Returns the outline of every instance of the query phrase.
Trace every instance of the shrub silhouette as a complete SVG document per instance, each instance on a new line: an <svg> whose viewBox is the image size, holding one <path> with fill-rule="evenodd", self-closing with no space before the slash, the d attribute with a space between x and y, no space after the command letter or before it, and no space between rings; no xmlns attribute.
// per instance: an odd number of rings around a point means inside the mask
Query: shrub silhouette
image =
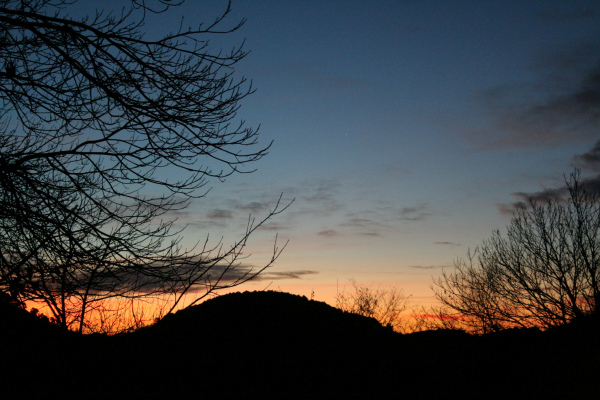
<svg viewBox="0 0 600 400"><path fill-rule="evenodd" d="M394 288L381 288L383 287L372 288L357 284L355 280L351 279L353 291L346 292L345 288L336 294L336 307L344 311L373 318L380 322L384 326L390 328L397 332L403 332L406 327L402 314L406 309L408 304L408 300L401 290Z"/></svg>

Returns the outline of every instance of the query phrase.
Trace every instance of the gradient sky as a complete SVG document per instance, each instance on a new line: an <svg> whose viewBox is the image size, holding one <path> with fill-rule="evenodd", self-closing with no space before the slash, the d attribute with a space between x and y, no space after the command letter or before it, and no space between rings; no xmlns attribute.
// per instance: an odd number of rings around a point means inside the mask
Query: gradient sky
<svg viewBox="0 0 600 400"><path fill-rule="evenodd" d="M527 195L562 186L563 175L578 165L590 179L598 175L600 108L600 4L596 1L468 1L232 0L233 11L223 26L232 26L244 17L248 20L238 32L215 39L211 45L228 49L244 41L249 54L238 66L237 73L251 79L257 92L243 101L239 114L251 126L260 126L262 144L275 140L269 155L253 166L259 169L254 174L235 176L220 184L215 182L210 193L179 216L189 227L184 233L186 243L204 239L209 232L212 243L222 238L226 245L241 235L250 213L260 219L281 195L296 202L285 212L270 221L251 241L248 251L255 255L245 261L258 267L270 251L276 231L281 242L290 241L274 268L239 289L274 289L292 292L332 303L338 283L343 288L351 277L364 284L400 287L416 304L432 302L431 280L499 228L509 223L511 205ZM153 34L176 29L182 13L184 26L211 21L226 8L227 0L190 1L168 14L150 18L147 26Z"/></svg>

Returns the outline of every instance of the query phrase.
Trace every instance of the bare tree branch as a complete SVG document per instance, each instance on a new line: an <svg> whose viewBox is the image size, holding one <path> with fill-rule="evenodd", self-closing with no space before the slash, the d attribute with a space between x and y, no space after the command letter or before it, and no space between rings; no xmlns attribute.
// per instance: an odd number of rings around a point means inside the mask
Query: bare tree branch
<svg viewBox="0 0 600 400"><path fill-rule="evenodd" d="M453 310L469 328L483 333L513 327L535 327L546 328L567 323L579 318L596 313L600 298L600 198L598 193L586 191L580 183L579 171L575 171L565 182L569 197L567 202L557 199L550 199L542 206L532 199L528 206L523 205L515 213L504 237L498 230L464 260L457 260L454 273L444 273L442 277L435 281L437 298L447 307Z"/></svg>
<svg viewBox="0 0 600 400"><path fill-rule="evenodd" d="M81 19L69 18L68 9L78 1L52 0L0 0L0 8L0 148L0 287L20 301L44 302L59 325L82 332L112 326L106 318L137 310L130 300L171 301L160 309L168 312L182 305L182 299L202 286L205 291L190 304L219 289L236 286L256 276L275 261L281 252L276 243L271 260L260 269L246 271L233 281L228 278L240 267L248 238L262 223L286 209L280 199L263 220L250 219L245 234L227 250L220 244L182 251L180 231L174 229L169 213L187 207L191 201L207 194L203 187L212 180L222 181L231 174L252 172L251 164L266 155L271 144L259 145L258 131L235 119L241 100L254 91L245 77L234 78L235 65L248 54L240 46L228 52L212 49L209 38L238 30L244 21L230 28L222 28L231 6L206 27L184 28L158 39L147 39L143 31L146 13L167 13L184 2L134 0L119 14L100 11Z"/></svg>

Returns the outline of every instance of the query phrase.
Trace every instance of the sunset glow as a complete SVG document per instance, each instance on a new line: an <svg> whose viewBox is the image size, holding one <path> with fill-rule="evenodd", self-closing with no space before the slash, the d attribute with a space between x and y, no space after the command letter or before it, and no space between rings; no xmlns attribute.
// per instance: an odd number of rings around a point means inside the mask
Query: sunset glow
<svg viewBox="0 0 600 400"><path fill-rule="evenodd" d="M227 247L243 234L249 218L263 218L280 197L292 205L253 234L244 250L243 266L258 269L270 260L276 235L279 248L287 246L274 265L255 279L229 291L266 289L294 293L334 305L337 292L352 279L367 286L400 288L415 308L435 304L431 285L443 270L451 271L455 261L510 221L515 202L561 186L564 174L581 167L584 178L597 177L598 137L600 7L588 1L473 2L387 2L341 1L314 2L261 0L232 2L232 11L225 20L232 26L246 18L241 30L211 39L210 48L229 49L242 43L251 53L236 66L236 73L251 80L256 92L244 99L236 116L251 127L260 127L260 144L273 142L268 155L240 174L207 184L208 194L164 218L177 218L176 228L186 228L180 233L184 250L208 240L209 245ZM148 15L144 30L157 37L179 27L212 20L225 11L228 1L214 0L201 2L187 1L173 13ZM99 3L81 0L69 12L74 16L92 15ZM101 3L109 11L121 10L122 1L108 0Z"/></svg>

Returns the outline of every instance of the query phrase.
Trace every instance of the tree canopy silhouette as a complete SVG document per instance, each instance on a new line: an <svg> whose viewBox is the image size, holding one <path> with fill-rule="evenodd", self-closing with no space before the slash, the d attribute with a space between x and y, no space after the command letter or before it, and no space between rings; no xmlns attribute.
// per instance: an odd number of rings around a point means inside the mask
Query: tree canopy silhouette
<svg viewBox="0 0 600 400"><path fill-rule="evenodd" d="M454 273L445 273L435 283L436 297L469 327L481 332L489 332L514 327L534 327L547 328L568 323L578 318L596 314L600 298L600 194L592 188L588 191L580 181L579 172L575 171L565 182L567 198L562 200L558 195L563 192L558 191L541 205L532 199L528 205L522 204L518 207L504 237L498 230L464 260L456 261Z"/></svg>
<svg viewBox="0 0 600 400"><path fill-rule="evenodd" d="M346 292L345 288L336 294L336 307L346 312L360 315L376 319L382 326L391 328L397 332L403 332L407 326L402 314L407 309L408 303L408 299L401 290L392 287L390 288L381 287L373 288L358 284L354 279L350 279L354 292Z"/></svg>
<svg viewBox="0 0 600 400"><path fill-rule="evenodd" d="M213 179L222 181L231 174L252 172L251 164L266 155L271 144L258 144L258 131L235 119L241 101L254 90L245 77L234 77L235 65L248 54L240 46L226 52L212 47L209 39L239 30L244 21L230 27L224 26L230 7L211 23L188 28L183 26L161 38L148 38L143 29L148 14L170 12L184 1L132 0L118 13L99 10L79 20L68 15L76 0L1 0L0 7L0 169L0 289L6 290L15 300L45 303L60 326L81 331L98 329L97 324L106 322L107 315L120 319L125 306L134 311L133 299L168 298L165 312L181 307L186 294L195 293L191 305L214 290L238 285L254 277L273 262L282 251L275 245L270 263L254 270L239 263L249 236L262 222L285 209L278 201L261 222L250 219L242 237L228 248L207 243L185 251L181 246L180 230L174 228L174 214L205 194L204 186Z"/></svg>

